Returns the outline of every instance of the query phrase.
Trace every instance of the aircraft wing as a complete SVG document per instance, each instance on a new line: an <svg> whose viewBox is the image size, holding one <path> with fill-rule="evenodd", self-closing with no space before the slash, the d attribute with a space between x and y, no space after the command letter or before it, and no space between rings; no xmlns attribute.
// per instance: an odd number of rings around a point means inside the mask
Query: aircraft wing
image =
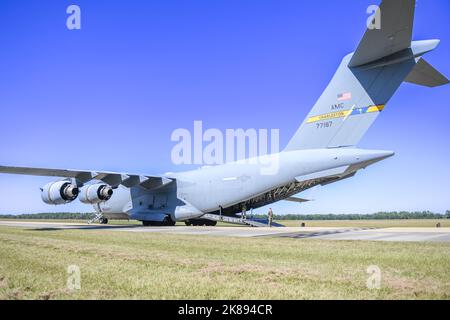
<svg viewBox="0 0 450 320"><path fill-rule="evenodd" d="M16 174L38 176L61 177L74 179L79 183L83 184L92 180L100 180L108 184L113 187L116 187L120 185L127 187L131 187L139 185L147 189L156 189L171 183L174 179L169 178L162 176L144 175L124 173L92 171L64 169L52 169L40 168L22 167L0 166L0 173L11 174Z"/></svg>
<svg viewBox="0 0 450 320"><path fill-rule="evenodd" d="M410 47L412 39L413 24L415 7L415 0L383 0L379 7L377 15L379 15L380 21L380 29L367 29L359 45L350 62L349 67L357 67L380 59L408 48Z"/></svg>

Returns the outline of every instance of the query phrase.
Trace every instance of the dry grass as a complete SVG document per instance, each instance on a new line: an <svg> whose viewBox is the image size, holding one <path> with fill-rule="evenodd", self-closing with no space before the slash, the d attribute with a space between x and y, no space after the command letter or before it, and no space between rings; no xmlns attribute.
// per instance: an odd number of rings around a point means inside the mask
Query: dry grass
<svg viewBox="0 0 450 320"><path fill-rule="evenodd" d="M4 227L0 227L0 298L7 299L241 299L450 299L450 248L449 244L424 243L353 242L265 238L251 239L171 235L167 234L75 230L43 231ZM382 271L381 290L371 290L366 287L367 275L366 270L369 265L378 265ZM68 290L66 285L68 276L66 268L70 265L78 265L81 271L81 290Z"/></svg>

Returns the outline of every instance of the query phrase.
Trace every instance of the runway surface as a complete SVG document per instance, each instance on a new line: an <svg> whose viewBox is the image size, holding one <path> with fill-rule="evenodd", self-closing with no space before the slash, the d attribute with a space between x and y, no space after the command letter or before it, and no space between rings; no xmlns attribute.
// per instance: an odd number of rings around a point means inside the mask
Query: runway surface
<svg viewBox="0 0 450 320"><path fill-rule="evenodd" d="M0 226L17 227L45 231L70 229L111 231L122 232L137 232L162 233L192 235L218 236L239 237L274 237L304 239L341 240L391 241L408 242L450 242L450 228L394 228L372 229L350 228L314 228L310 227L304 228L269 228L229 227L189 227L185 226L165 227L143 227L139 225L92 225L77 223L53 222L2 220Z"/></svg>

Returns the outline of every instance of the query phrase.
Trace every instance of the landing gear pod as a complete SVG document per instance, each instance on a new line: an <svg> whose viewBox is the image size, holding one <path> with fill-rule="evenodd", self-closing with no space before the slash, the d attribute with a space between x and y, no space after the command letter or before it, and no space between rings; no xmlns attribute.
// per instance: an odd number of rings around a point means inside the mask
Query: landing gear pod
<svg viewBox="0 0 450 320"><path fill-rule="evenodd" d="M71 202L76 199L79 193L79 190L77 186L67 181L59 181L55 182L49 183L43 187L41 193L41 197L44 202L48 204L55 205L65 204Z"/></svg>
<svg viewBox="0 0 450 320"><path fill-rule="evenodd" d="M103 184L92 184L94 185L89 185L82 187L79 199L82 203L89 204L96 204L102 202L107 201L111 198L113 194L113 190L110 186Z"/></svg>

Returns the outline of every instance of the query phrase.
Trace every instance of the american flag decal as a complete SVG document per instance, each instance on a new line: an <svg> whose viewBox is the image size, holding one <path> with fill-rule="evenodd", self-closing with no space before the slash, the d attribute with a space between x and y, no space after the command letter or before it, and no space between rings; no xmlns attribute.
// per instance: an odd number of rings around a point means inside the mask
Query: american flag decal
<svg viewBox="0 0 450 320"><path fill-rule="evenodd" d="M351 92L347 92L345 93L341 93L337 95L338 102L339 101L344 101L351 100L352 98L352 94Z"/></svg>

